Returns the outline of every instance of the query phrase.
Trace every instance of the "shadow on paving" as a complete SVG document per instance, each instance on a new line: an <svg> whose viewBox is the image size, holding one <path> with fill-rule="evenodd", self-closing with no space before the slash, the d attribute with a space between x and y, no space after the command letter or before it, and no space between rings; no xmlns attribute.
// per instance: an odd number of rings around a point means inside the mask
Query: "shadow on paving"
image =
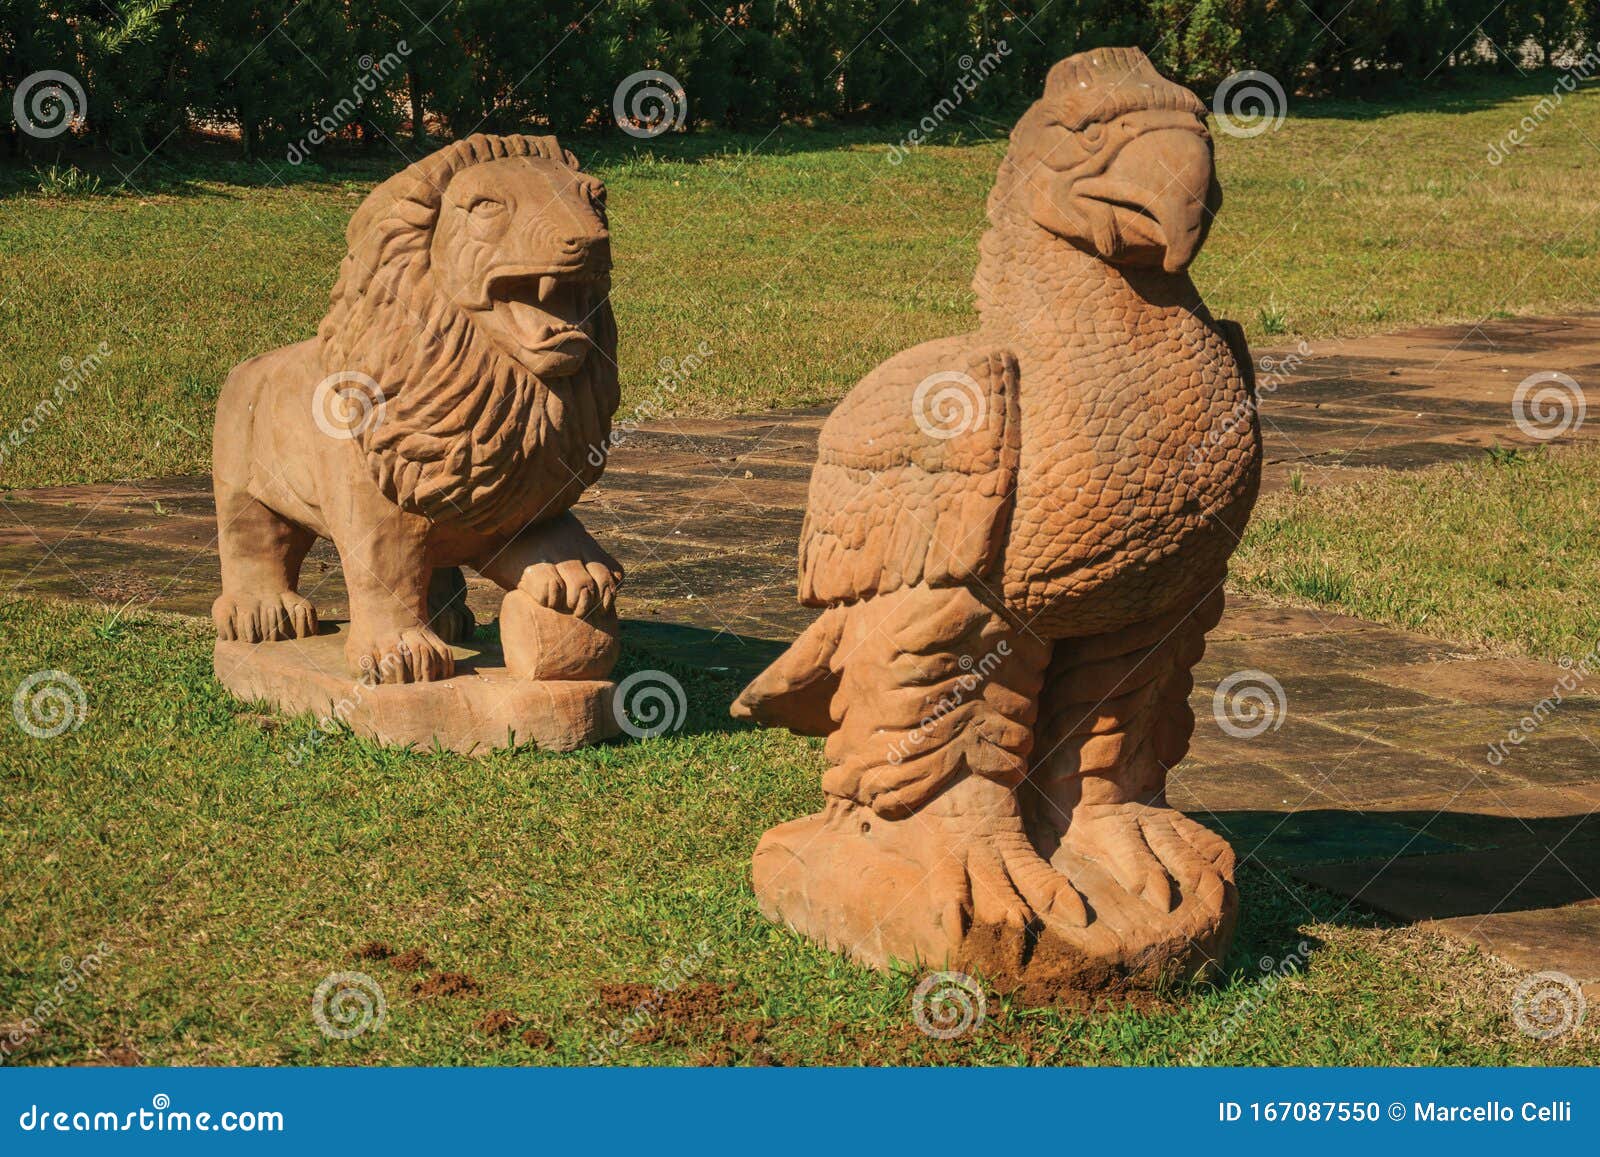
<svg viewBox="0 0 1600 1157"><path fill-rule="evenodd" d="M1288 869L1296 877L1408 922L1546 909L1594 901L1600 890L1600 815L1588 813L1532 818L1461 812L1317 809L1287 813L1262 810L1197 813L1196 817L1229 839L1243 863Z"/></svg>

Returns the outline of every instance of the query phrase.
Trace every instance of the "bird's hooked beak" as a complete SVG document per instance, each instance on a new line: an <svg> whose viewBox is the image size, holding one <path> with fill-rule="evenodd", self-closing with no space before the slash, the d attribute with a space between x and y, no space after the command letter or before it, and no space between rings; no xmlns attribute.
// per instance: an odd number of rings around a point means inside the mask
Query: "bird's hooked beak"
<svg viewBox="0 0 1600 1157"><path fill-rule="evenodd" d="M1186 127L1163 127L1140 133L1128 141L1100 174L1074 180L1067 194L1071 206L1061 217L1081 223L1076 232L1106 260L1115 264L1157 266L1174 275L1185 270L1200 250L1220 201L1210 141L1202 132Z"/></svg>

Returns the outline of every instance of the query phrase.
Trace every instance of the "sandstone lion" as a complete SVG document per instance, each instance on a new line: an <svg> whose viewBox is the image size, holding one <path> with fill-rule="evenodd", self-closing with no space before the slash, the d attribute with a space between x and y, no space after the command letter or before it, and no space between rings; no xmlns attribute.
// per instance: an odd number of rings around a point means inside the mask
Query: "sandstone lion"
<svg viewBox="0 0 1600 1157"><path fill-rule="evenodd" d="M611 261L604 186L550 137L476 135L442 149L384 182L362 203L347 227L348 251L317 337L248 360L231 371L219 400L213 452L223 591L212 607L220 638L252 643L316 634L317 612L297 591L301 562L318 536L333 540L341 557L350 594L349 664L386 682L432 681L453 675L452 643L471 633L461 564L549 608L576 616L611 615L622 570L569 511L600 474L618 391L615 323L609 299Z"/></svg>

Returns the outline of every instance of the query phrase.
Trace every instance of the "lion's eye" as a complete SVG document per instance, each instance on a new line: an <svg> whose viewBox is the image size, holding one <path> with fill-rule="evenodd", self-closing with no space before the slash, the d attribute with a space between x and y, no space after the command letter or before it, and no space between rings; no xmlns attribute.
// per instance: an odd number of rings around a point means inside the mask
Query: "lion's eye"
<svg viewBox="0 0 1600 1157"><path fill-rule="evenodd" d="M489 198L481 198L473 202L467 209L473 218L480 220L488 220L505 211L505 206L502 202Z"/></svg>

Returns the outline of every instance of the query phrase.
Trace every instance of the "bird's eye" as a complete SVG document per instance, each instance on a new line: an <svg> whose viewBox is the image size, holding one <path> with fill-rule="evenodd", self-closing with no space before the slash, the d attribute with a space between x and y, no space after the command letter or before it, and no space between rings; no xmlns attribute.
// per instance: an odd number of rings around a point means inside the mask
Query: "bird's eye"
<svg viewBox="0 0 1600 1157"><path fill-rule="evenodd" d="M1091 152L1097 151L1104 144L1106 137L1106 126L1101 123L1091 123L1081 130L1080 139L1087 150Z"/></svg>

